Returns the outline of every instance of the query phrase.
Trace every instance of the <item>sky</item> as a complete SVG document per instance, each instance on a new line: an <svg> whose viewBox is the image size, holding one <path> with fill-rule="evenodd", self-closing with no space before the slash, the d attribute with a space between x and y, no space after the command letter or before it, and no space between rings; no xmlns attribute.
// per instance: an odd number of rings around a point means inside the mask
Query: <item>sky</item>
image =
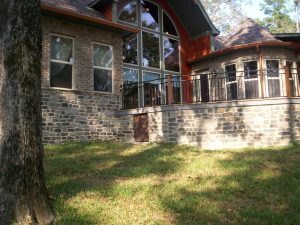
<svg viewBox="0 0 300 225"><path fill-rule="evenodd" d="M243 9L247 16L251 17L252 18L259 18L261 19L265 17L264 13L261 11L260 10L260 3L263 3L263 0L252 0L250 4L245 4L243 7ZM292 1L293 0L288 0L289 7L291 7ZM293 17L292 13L291 16Z"/></svg>
<svg viewBox="0 0 300 225"><path fill-rule="evenodd" d="M264 16L264 14L261 10L260 12L260 3L264 2L262 1L264 0L255 0L251 1L251 4L248 4L243 6L243 10L246 12L247 16L248 16L252 18L261 18L261 20Z"/></svg>

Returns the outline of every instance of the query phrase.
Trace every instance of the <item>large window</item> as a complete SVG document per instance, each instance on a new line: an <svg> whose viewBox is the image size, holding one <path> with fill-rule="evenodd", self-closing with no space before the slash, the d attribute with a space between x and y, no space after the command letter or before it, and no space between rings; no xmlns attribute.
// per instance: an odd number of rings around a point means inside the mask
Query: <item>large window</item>
<svg viewBox="0 0 300 225"><path fill-rule="evenodd" d="M140 33L125 38L123 41L123 64L124 62L123 77L124 81L130 81L129 78L132 78L132 70L137 71L138 77L138 82L143 82L150 79L147 78L164 79L169 74L177 77L181 75L180 56L180 42L177 30L168 14L158 5L151 1L141 0L120 0L118 3L118 8L119 22L124 23L139 29ZM157 86L156 82L151 82L144 87L141 87L140 96L140 106L151 104L156 104L156 102L152 102L150 99L153 95L152 91L156 93L165 93L162 86ZM166 96L162 96L161 101L163 102ZM176 88L180 90L181 86Z"/></svg>
<svg viewBox="0 0 300 225"><path fill-rule="evenodd" d="M259 89L258 72L257 61L247 61L249 62L244 62L244 67L245 91L245 96L247 99L251 99L258 98L259 96Z"/></svg>
<svg viewBox="0 0 300 225"><path fill-rule="evenodd" d="M51 41L50 68L50 87L54 87L72 89L72 81L73 61L74 63L73 56L73 39L71 38L66 37L58 35L51 35Z"/></svg>
<svg viewBox="0 0 300 225"><path fill-rule="evenodd" d="M113 92L113 84L112 71L113 51L112 46L95 43L93 45L93 59L94 81L94 89L95 91L104 92Z"/></svg>

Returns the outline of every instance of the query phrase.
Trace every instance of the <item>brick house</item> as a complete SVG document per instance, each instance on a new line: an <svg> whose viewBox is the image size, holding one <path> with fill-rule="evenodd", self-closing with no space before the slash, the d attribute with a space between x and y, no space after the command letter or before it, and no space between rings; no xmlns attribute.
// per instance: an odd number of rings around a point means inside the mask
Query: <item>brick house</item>
<svg viewBox="0 0 300 225"><path fill-rule="evenodd" d="M210 149L247 146L265 146L286 144L300 138L299 93L299 81L296 69L299 50L299 36L295 34L275 36L248 19L232 37L219 37L219 32L211 22L200 1L160 0L142 1L136 0L42 0L43 44L42 77L43 138L45 143L57 143L103 139L114 139L122 141L161 141L193 144Z"/></svg>

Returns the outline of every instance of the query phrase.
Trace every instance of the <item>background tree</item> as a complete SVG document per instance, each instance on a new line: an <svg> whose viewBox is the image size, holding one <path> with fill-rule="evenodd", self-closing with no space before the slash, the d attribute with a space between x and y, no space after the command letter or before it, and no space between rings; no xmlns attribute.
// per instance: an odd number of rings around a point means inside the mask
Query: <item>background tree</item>
<svg viewBox="0 0 300 225"><path fill-rule="evenodd" d="M54 221L54 216L49 204L48 195L44 181L43 160L43 149L41 135L41 42L42 39L40 7L40 0L34 0L22 1L14 0L2 0L0 10L0 120L0 163L1 167L0 180L0 225L9 225L14 218L20 224L50 224Z"/></svg>
<svg viewBox="0 0 300 225"><path fill-rule="evenodd" d="M245 4L250 4L250 0L201 0L201 2L205 8L212 21L221 32L223 34L228 34L232 32L233 32L237 25L241 23L246 17L245 14L242 9L242 5Z"/></svg>
<svg viewBox="0 0 300 225"><path fill-rule="evenodd" d="M300 4L300 0L294 0L294 8L296 20L296 31L299 32L300 32L300 25L299 18Z"/></svg>
<svg viewBox="0 0 300 225"><path fill-rule="evenodd" d="M259 24L267 28L270 32L275 33L289 33L296 32L296 24L291 18L289 14L291 10L287 8L287 1L285 0L264 0L264 3L261 4L261 8L266 16L263 20L257 19L256 20Z"/></svg>

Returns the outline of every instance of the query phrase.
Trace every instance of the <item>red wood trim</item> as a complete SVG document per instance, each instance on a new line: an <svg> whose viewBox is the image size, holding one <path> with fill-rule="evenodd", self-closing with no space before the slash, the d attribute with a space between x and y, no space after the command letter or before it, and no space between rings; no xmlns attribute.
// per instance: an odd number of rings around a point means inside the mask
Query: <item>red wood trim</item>
<svg viewBox="0 0 300 225"><path fill-rule="evenodd" d="M168 105L172 105L173 103L173 95L172 80L172 75L167 75L167 80L168 96Z"/></svg>
<svg viewBox="0 0 300 225"><path fill-rule="evenodd" d="M189 59L188 62L190 64L195 63L204 59L206 59L210 57L215 57L219 56L223 54L230 53L234 51L239 50L250 48L253 48L259 46L279 47L289 47L295 50L298 49L300 49L300 44L295 43L291 42L283 42L273 41L269 41L267 42L258 42L249 44L239 45L238 45L220 50L204 56L200 57L196 59Z"/></svg>
<svg viewBox="0 0 300 225"><path fill-rule="evenodd" d="M133 28L123 25L109 21L104 19L100 19L95 17L83 15L79 13L66 9L58 8L43 4L41 4L41 10L47 12L51 12L67 16L79 19L90 22L95 23L100 25L104 25L110 27L116 28L121 30L136 33L140 30Z"/></svg>
<svg viewBox="0 0 300 225"><path fill-rule="evenodd" d="M290 79L289 81L290 76L290 72L291 72L289 67L287 66L284 67L285 73L285 81L286 89L287 97L290 98L291 98L291 92Z"/></svg>

